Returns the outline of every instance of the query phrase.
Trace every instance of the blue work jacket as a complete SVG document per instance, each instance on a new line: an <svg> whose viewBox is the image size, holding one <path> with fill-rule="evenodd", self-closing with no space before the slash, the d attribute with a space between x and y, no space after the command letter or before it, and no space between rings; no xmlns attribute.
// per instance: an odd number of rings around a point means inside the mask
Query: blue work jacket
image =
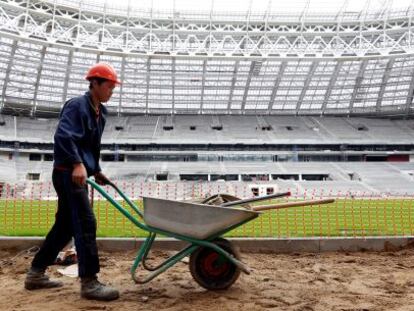
<svg viewBox="0 0 414 311"><path fill-rule="evenodd" d="M61 110L58 125L54 137L54 167L66 167L71 169L75 163L83 163L87 171L88 176L93 175L101 170L99 163L100 156L101 140L106 121L107 110L101 103L98 117L93 107L90 93L86 92L83 96L76 97L67 101Z"/></svg>

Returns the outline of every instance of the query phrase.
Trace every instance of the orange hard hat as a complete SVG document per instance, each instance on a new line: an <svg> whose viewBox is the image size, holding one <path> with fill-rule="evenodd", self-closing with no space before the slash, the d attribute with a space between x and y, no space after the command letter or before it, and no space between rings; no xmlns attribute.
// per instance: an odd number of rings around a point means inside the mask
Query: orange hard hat
<svg viewBox="0 0 414 311"><path fill-rule="evenodd" d="M85 78L86 80L90 80L92 78L100 78L108 80L113 82L117 84L121 84L121 81L117 79L117 74L114 68L110 65L106 63L101 62L94 65L90 68Z"/></svg>

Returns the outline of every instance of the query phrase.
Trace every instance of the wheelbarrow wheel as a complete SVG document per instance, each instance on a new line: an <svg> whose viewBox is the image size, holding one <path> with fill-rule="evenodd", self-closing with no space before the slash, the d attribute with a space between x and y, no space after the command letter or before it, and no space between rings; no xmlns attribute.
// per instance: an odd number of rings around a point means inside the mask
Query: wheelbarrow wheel
<svg viewBox="0 0 414 311"><path fill-rule="evenodd" d="M221 290L229 288L238 278L240 274L240 269L226 258L210 248L206 247L198 247L190 256L190 271L195 281L201 286L209 290ZM240 259L240 252L230 241L220 238L212 242L217 245L237 259Z"/></svg>

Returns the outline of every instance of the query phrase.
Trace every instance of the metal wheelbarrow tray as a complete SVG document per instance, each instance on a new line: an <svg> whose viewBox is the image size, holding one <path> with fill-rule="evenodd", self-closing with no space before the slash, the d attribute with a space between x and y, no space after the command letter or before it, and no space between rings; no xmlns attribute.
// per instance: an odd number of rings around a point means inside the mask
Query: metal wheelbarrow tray
<svg viewBox="0 0 414 311"><path fill-rule="evenodd" d="M226 207L218 207L213 205L197 204L162 199L143 197L144 211L144 221L149 226L189 237L196 239L207 239L215 234L235 225L254 218L258 216L259 212L249 210Z"/></svg>
<svg viewBox="0 0 414 311"><path fill-rule="evenodd" d="M117 186L110 182L107 184L113 187L135 212L138 218L132 215L93 180L89 179L86 181L136 226L149 234L139 249L131 270L132 279L139 284L147 283L187 256L190 256L189 268L193 277L199 285L210 290L219 290L228 288L236 281L242 271L249 274L249 268L241 261L238 249L228 240L221 238L222 235L241 225L255 218L260 214L260 210L264 210L294 206L290 203L284 203L277 205L260 206L247 209L247 203L287 196L289 192L274 194L268 196L243 200L232 198L233 202L226 202L217 206L200 203L190 203L147 197L143 197L144 214L137 207ZM190 243L186 247L155 267L149 266L146 261L148 255L157 234L160 234ZM334 200L315 200L311 202L298 202L301 206L328 203ZM144 278L137 275L137 269L140 265L149 272ZM230 207L237 205L245 206L241 208Z"/></svg>

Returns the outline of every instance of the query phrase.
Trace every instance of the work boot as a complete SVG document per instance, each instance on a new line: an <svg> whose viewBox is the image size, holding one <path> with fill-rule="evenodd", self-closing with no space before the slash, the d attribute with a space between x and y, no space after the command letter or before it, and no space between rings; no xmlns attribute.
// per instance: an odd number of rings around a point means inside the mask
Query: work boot
<svg viewBox="0 0 414 311"><path fill-rule="evenodd" d="M98 281L96 276L91 277L83 277L81 280L81 297L88 299L97 300L107 301L114 300L119 298L119 293L116 289L109 286L103 284Z"/></svg>
<svg viewBox="0 0 414 311"><path fill-rule="evenodd" d="M54 288L63 286L63 283L59 281L55 280L50 280L48 276L46 275L45 274L45 269L40 269L31 267L29 271L27 272L24 287L28 290L32 290L46 288Z"/></svg>

